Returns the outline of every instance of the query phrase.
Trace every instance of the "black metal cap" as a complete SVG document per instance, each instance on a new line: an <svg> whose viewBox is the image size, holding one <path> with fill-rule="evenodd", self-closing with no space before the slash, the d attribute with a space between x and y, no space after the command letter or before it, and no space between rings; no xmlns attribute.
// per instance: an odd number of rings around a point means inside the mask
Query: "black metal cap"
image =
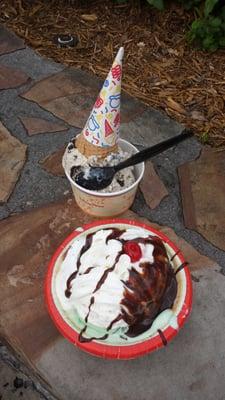
<svg viewBox="0 0 225 400"><path fill-rule="evenodd" d="M67 34L61 34L56 36L55 36L53 41L54 41L55 45L56 44L60 47L73 47L77 44L78 40L77 38L71 35Z"/></svg>

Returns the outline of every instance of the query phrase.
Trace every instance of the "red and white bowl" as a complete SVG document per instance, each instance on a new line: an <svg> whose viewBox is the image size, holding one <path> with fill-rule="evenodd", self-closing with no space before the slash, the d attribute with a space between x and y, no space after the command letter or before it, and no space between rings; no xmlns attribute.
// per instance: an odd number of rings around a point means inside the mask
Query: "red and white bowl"
<svg viewBox="0 0 225 400"><path fill-rule="evenodd" d="M45 283L45 299L50 316L61 334L75 345L87 352L99 357L113 359L131 359L145 354L151 352L164 346L175 336L183 325L191 311L192 303L192 285L190 273L181 251L169 239L166 235L156 230L150 226L134 220L116 219L109 219L95 222L85 225L81 228L77 228L74 232L70 234L58 248L49 263ZM55 284L56 270L59 269L65 254L72 242L80 235L87 234L105 228L119 228L124 229L132 226L141 228L148 231L150 235L158 236L164 243L166 247L168 255L172 259L171 264L175 271L182 265L184 266L176 275L178 287L177 295L172 308L173 314L173 318L165 322L163 326L153 334L148 335L148 330L146 333L145 338L140 340L137 335L136 341L129 342L129 337L125 344L114 345L96 340L89 342L80 342L78 339L80 333L67 317L66 311L61 309L56 301L54 288Z"/></svg>

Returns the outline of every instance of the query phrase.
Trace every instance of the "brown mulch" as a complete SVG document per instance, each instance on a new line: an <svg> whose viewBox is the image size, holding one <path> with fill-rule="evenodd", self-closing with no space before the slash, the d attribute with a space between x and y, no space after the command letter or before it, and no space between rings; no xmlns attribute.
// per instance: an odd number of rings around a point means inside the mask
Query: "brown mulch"
<svg viewBox="0 0 225 400"><path fill-rule="evenodd" d="M211 54L197 50L189 46L185 38L188 26L193 19L194 15L186 12L180 7L172 3L166 11L159 12L150 7L147 3L133 0L126 3L119 4L112 0L79 0L74 0L72 5L70 1L42 0L1 0L0 15L0 21L13 30L31 46L41 54L62 63L87 70L103 78L107 74L116 51L122 44L125 48L125 59L123 65L123 89L133 96L158 109L162 109L170 116L194 130L203 141L217 146L225 146L225 79L224 75L225 51L221 50ZM53 41L54 36L61 33L68 33L78 37L78 43L76 47L63 49L56 46Z"/></svg>

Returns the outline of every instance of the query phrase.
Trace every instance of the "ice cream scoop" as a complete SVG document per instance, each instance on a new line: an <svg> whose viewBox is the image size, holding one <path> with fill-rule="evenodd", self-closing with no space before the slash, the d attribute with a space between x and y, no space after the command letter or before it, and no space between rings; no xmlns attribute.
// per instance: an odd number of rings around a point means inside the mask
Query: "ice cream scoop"
<svg viewBox="0 0 225 400"><path fill-rule="evenodd" d="M114 166L100 167L90 167L87 171L81 170L75 177L75 182L80 186L86 189L91 190L99 190L103 189L109 185L112 181L115 174L119 171L130 166L140 163L162 152L184 140L188 138L192 135L190 132L184 132L178 136L168 139L165 141L157 144L153 146L147 148L133 155L126 160Z"/></svg>

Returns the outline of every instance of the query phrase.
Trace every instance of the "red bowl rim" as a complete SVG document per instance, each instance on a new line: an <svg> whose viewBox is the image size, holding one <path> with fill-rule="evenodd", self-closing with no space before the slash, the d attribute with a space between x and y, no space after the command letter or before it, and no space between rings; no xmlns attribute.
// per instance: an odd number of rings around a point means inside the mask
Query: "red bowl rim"
<svg viewBox="0 0 225 400"><path fill-rule="evenodd" d="M105 220L91 222L82 226L82 232L77 230L73 231L61 244L57 249L49 262L44 286L45 296L45 300L49 314L60 333L71 342L85 351L91 354L102 358L117 359L131 359L145 354L151 352L164 346L164 341L159 334L140 343L130 345L118 346L113 346L106 344L93 341L92 342L82 343L78 340L78 333L68 325L59 312L54 302L51 287L53 273L56 260L70 241L85 231L101 225L116 224L125 224L143 228L157 235L174 250L182 263L186 262L180 249L163 233L144 223L135 220L119 219L103 219ZM192 284L190 272L187 265L182 269L185 273L186 283L186 293L183 305L177 317L178 325L178 329L175 329L170 326L163 330L163 335L168 343L178 332L191 312L193 295L192 290Z"/></svg>

